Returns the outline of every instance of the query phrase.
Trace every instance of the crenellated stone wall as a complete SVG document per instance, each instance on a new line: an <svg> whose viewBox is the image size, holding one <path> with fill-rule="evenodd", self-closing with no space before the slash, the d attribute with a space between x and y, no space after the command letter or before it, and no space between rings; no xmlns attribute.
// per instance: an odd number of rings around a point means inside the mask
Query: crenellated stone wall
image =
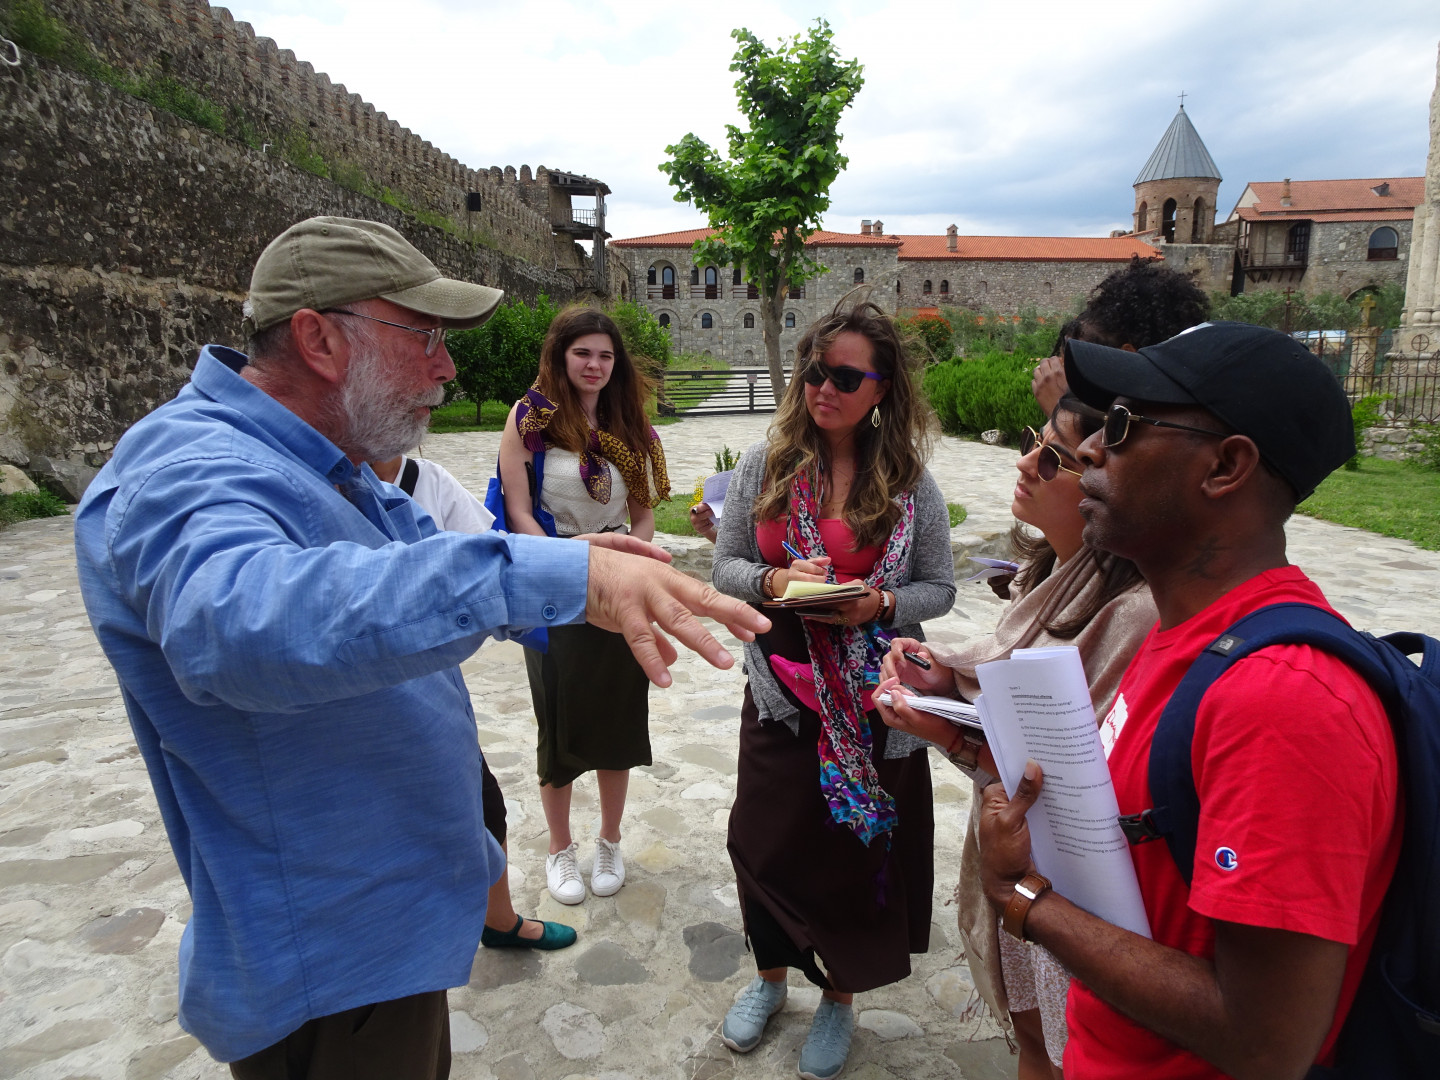
<svg viewBox="0 0 1440 1080"><path fill-rule="evenodd" d="M128 425L170 397L185 383L199 347L207 341L239 345L240 307L254 260L267 242L296 220L322 213L371 218L396 226L450 276L487 283L529 300L542 291L563 302L577 294L575 273L465 240L464 234L419 223L394 207L336 184L237 140L219 137L118 90L28 54L19 68L0 68L0 459L23 466L74 496Z"/></svg>

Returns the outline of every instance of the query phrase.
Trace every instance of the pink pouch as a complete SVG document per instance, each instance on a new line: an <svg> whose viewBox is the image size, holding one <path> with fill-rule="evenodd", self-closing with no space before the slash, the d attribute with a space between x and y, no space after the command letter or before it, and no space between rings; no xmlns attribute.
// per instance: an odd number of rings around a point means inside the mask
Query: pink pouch
<svg viewBox="0 0 1440 1080"><path fill-rule="evenodd" d="M816 691L812 664L793 661L777 655L771 655L768 661L780 682L796 696L803 705L818 714L821 710ZM867 712L873 709L873 687L867 687L862 697L862 708Z"/></svg>

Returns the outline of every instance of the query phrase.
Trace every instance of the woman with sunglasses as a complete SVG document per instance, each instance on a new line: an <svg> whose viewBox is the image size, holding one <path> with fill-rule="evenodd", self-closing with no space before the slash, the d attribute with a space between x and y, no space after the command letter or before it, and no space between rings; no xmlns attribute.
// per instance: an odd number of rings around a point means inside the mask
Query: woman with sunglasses
<svg viewBox="0 0 1440 1080"><path fill-rule="evenodd" d="M502 436L499 461L507 523L511 531L566 537L626 529L645 541L654 537L654 507L670 495L662 445L644 413L648 382L631 360L616 324L602 310L573 306L556 316L542 345L537 382L513 408ZM596 771L601 817L589 888L595 896L610 896L622 887L626 873L619 845L630 767L652 763L648 731L648 680L622 636L584 623L549 629L547 652L525 648L525 661L539 731L537 755L541 802L549 832L546 888L560 904L579 904L587 895L570 826L572 782L584 772Z"/></svg>
<svg viewBox="0 0 1440 1080"><path fill-rule="evenodd" d="M1107 715L1124 670L1158 617L1147 587L1132 562L1085 547L1081 536L1085 523L1079 512L1081 466L1074 455L1079 444L1108 420L1066 393L1042 432L1025 429L1011 509L1017 521L1010 539L1021 568L1011 587L1012 598L993 634L952 651L897 638L884 665L884 690L902 683L926 694L948 694L970 700L980 693L974 670L981 663L1007 657L1013 649L1069 644L1079 648L1098 719ZM960 730L940 718L902 706L879 709L887 725L934 742L976 782L956 893L962 937L975 986L1003 1027L1009 1019L1020 1048L1019 1076L1024 1080L1058 1079L1066 1035L1064 1012L1070 977L1048 952L999 932L997 920L979 888L977 834L979 790L987 780L973 753L960 752ZM928 671L904 659L904 649L931 662Z"/></svg>
<svg viewBox="0 0 1440 1080"><path fill-rule="evenodd" d="M790 610L770 609L774 629L745 648L747 684L742 706L737 790L727 837L747 935L759 970L722 1023L722 1041L741 1053L759 1044L767 1020L785 1004L787 969L797 968L823 991L798 1063L801 1077L828 1080L844 1067L853 1026L852 997L909 975L911 954L928 948L933 874L933 804L924 743L875 722L871 697L890 636L920 637L919 622L948 612L955 592L947 506L925 467L934 421L893 323L875 304L848 299L810 328L798 344L796 368L765 442L744 452L731 483L717 541L712 580L720 591L757 603L782 596L791 582L861 582L865 594L803 619Z"/></svg>

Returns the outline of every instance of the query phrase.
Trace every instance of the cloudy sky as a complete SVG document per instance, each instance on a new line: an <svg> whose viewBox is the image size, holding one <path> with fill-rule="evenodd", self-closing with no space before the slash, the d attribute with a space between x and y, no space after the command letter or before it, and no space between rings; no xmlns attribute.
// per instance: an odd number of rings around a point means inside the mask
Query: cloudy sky
<svg viewBox="0 0 1440 1080"><path fill-rule="evenodd" d="M1376 6L1329 0L1089 0L1058 2L731 0L707 4L629 0L408 0L234 0L231 12L471 167L541 165L599 177L611 186L610 227L617 238L703 225L694 209L674 201L659 166L666 147L690 131L723 148L725 124L740 121L734 105L731 29L745 26L769 42L800 32L819 14L830 20L840 54L862 61L867 82L841 126L850 166L835 184L825 227L857 232L861 218L880 218L889 232L939 233L954 222L962 234L1101 235L1130 224L1133 180L1176 112L1182 90L1187 111L1225 178L1219 193L1222 219L1249 180L1406 176L1424 172L1440 24L1437 0L1395 0Z"/></svg>

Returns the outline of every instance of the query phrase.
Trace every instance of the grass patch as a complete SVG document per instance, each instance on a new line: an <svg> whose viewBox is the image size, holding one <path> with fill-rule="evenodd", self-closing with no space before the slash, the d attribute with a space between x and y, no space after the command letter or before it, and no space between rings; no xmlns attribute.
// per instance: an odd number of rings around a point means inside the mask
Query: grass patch
<svg viewBox="0 0 1440 1080"><path fill-rule="evenodd" d="M954 528L966 520L967 512L963 505L956 503L946 503L947 507L950 527Z"/></svg>
<svg viewBox="0 0 1440 1080"><path fill-rule="evenodd" d="M480 419L477 424L475 403L464 399L457 399L432 411L429 429L430 434L440 434L475 431L502 431L512 405L497 401L486 401L480 405Z"/></svg>
<svg viewBox="0 0 1440 1080"><path fill-rule="evenodd" d="M1408 463L1363 456L1357 469L1336 471L1325 480L1314 494L1298 507L1298 512L1320 519L1368 530L1387 536L1409 540L1428 550L1440 550L1440 474Z"/></svg>
<svg viewBox="0 0 1440 1080"><path fill-rule="evenodd" d="M670 378L671 386L684 386L685 394L681 408L690 408L702 402L710 395L723 389L726 383L723 374L713 378L705 376L678 379ZM700 371L722 373L729 371L729 363L716 357L693 354L680 354L673 359L670 366L673 371ZM662 425L674 423L683 418L661 412L657 407L657 415L652 418L655 424Z"/></svg>
<svg viewBox="0 0 1440 1080"><path fill-rule="evenodd" d="M0 528L24 520L63 516L68 514L68 505L60 498L44 490L35 492L20 492L12 494L0 494Z"/></svg>
<svg viewBox="0 0 1440 1080"><path fill-rule="evenodd" d="M681 536L694 536L698 535L690 525L688 511L691 504L692 495L687 491L672 496L669 500L661 503L654 508L656 532Z"/></svg>

